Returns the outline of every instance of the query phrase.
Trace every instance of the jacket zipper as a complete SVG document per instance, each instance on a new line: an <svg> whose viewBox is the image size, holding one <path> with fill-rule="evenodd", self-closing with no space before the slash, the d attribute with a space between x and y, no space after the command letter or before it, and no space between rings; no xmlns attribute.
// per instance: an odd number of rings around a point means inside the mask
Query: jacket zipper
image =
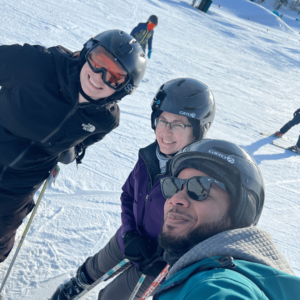
<svg viewBox="0 0 300 300"><path fill-rule="evenodd" d="M146 205L149 199L149 197L150 191L153 186L151 175L149 171L146 163L144 157L140 154L146 166L147 171L149 179L150 179L150 188L148 188L148 194L147 194L145 199L145 203L142 214L143 215L143 219L142 217L143 221L145 216L145 211ZM167 170L167 169L166 167L166 171L162 174L157 175L155 178L156 179L159 175L162 176L166 174ZM142 225L144 226L143 222L142 220ZM155 183L155 180L154 181Z"/></svg>
<svg viewBox="0 0 300 300"><path fill-rule="evenodd" d="M150 179L150 188L148 189L148 193L146 197L145 202L147 202L149 197L150 191L153 186L154 183L158 177L163 176L166 174L168 169L166 165L166 169L164 173L156 175L154 179L154 180L153 184L152 182L151 173L150 175L149 171L147 167L147 163L146 165L145 160L141 154L140 154L142 158L143 159L146 166L147 171L149 179Z"/></svg>
<svg viewBox="0 0 300 300"><path fill-rule="evenodd" d="M79 107L79 103L77 103L75 107L70 111L62 121L57 128L52 131L48 136L41 141L41 143L45 143L48 140L56 133L60 130L62 126L75 112L78 108Z"/></svg>
<svg viewBox="0 0 300 300"><path fill-rule="evenodd" d="M20 156L18 156L9 164L8 165L8 166L3 167L2 172L0 174L0 181L1 181L7 169L7 167L11 167L15 165L29 150L31 147L32 146L33 146L35 142L34 141L30 141L32 142L18 155Z"/></svg>
<svg viewBox="0 0 300 300"><path fill-rule="evenodd" d="M143 38L139 43L141 44L147 35L149 31L148 28L145 35Z"/></svg>
<svg viewBox="0 0 300 300"><path fill-rule="evenodd" d="M31 141L30 145L25 148L11 163L4 167L3 168L1 173L0 174L0 181L1 181L8 167L13 167L18 161L24 157L24 156L35 143L34 141ZM79 103L76 103L75 107L73 107L73 108L62 121L56 129L51 132L48 136L41 141L43 143L45 142L55 134L62 126L75 112L78 108L79 107Z"/></svg>

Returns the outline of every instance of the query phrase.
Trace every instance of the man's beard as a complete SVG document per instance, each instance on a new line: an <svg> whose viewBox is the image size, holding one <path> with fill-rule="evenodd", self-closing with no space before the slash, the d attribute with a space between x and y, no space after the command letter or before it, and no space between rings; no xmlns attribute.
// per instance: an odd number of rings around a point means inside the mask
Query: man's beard
<svg viewBox="0 0 300 300"><path fill-rule="evenodd" d="M227 213L221 220L215 222L202 224L192 230L187 234L183 236L177 236L172 232L175 227L167 225L168 230L167 232L163 232L159 235L158 240L160 246L166 251L170 254L178 259L187 252L193 247L203 241L217 234L230 229L230 218Z"/></svg>

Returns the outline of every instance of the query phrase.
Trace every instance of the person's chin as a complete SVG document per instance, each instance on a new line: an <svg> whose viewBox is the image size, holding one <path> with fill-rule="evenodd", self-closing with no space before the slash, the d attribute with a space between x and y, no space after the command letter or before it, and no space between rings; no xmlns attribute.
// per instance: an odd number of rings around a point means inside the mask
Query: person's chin
<svg viewBox="0 0 300 300"><path fill-rule="evenodd" d="M160 146L160 150L163 154L168 155L172 154L176 152L177 152L174 145L170 144L171 145L161 144Z"/></svg>
<svg viewBox="0 0 300 300"><path fill-rule="evenodd" d="M104 97L101 95L103 94L102 91L98 91L92 88L91 89L87 88L89 89L83 89L87 96L88 95L91 99L96 100L97 100Z"/></svg>
<svg viewBox="0 0 300 300"><path fill-rule="evenodd" d="M176 237L177 235L178 237L186 235L187 231L188 233L188 228L185 227L187 226L181 226L177 224L172 224L169 223L165 224L163 232L167 233Z"/></svg>

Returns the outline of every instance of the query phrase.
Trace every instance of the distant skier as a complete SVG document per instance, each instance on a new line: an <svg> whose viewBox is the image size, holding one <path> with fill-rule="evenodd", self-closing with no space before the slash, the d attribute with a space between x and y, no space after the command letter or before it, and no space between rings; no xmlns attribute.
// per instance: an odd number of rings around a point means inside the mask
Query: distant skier
<svg viewBox="0 0 300 300"><path fill-rule="evenodd" d="M154 32L154 28L158 25L158 17L155 15L151 15L146 23L139 23L137 27L136 27L132 30L131 35L135 37L136 39L140 44L145 53L146 51L146 46L148 43L148 56L149 60L151 58L152 48L152 44Z"/></svg>
<svg viewBox="0 0 300 300"><path fill-rule="evenodd" d="M282 137L283 135L284 134L294 126L300 123L300 109L299 109L294 112L294 118L283 126L280 130L281 131L277 131L274 135L277 137ZM291 147L292 150L296 152L300 152L300 134L297 142L296 145Z"/></svg>
<svg viewBox="0 0 300 300"><path fill-rule="evenodd" d="M6 45L0 46L0 83L2 87L0 93L0 262L4 261L13 247L16 231L26 216L34 208L33 196L39 188L57 162L69 163L75 160L80 163L87 147L103 139L105 135L109 133L119 125L120 110L116 102L133 92L143 77L146 66L146 57L140 45L127 33L117 30L112 30L103 32L86 42L80 53L75 55L61 46L46 48L39 45Z"/></svg>
<svg viewBox="0 0 300 300"><path fill-rule="evenodd" d="M88 258L78 269L74 278L59 287L50 300L65 300L70 299L89 286L126 257L133 263L132 267L126 270L113 281L99 292L98 300L127 300L142 274L147 275L135 299L139 299L155 277L159 274L166 264L162 257L161 249L157 249L157 239L163 223L163 208L166 200L161 191L160 184L160 179L169 176L168 163L174 155L187 145L196 140L203 140L214 119L215 113L215 103L213 95L207 86L197 80L189 78L179 78L167 82L160 87L152 103L151 126L155 133L156 141L146 147L139 150L139 158L122 189L121 200L122 213L121 218L122 224L110 241L97 253L93 256Z"/></svg>

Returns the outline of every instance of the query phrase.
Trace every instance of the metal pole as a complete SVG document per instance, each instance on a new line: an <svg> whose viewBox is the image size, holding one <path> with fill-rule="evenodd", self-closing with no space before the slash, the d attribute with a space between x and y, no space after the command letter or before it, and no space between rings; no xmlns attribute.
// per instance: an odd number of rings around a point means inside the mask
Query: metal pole
<svg viewBox="0 0 300 300"><path fill-rule="evenodd" d="M128 263L129 263L129 260L127 259L125 259L123 260L113 268L97 280L86 289L85 289L79 294L73 298L71 298L75 300L77 299L81 299L84 295L90 291L99 284L99 283L104 281L114 274L114 273Z"/></svg>
<svg viewBox="0 0 300 300"><path fill-rule="evenodd" d="M159 284L164 277L168 274L169 265L167 265L163 270L152 283L139 300L146 300L151 294Z"/></svg>
<svg viewBox="0 0 300 300"><path fill-rule="evenodd" d="M20 243L19 241L18 247L16 251L9 267L5 277L2 283L0 290L0 295L6 282L14 263L20 250L25 238L31 224L36 212L44 193L48 184L49 178L45 181L45 182L39 197L37 201L34 209L29 220L21 238Z"/></svg>
<svg viewBox="0 0 300 300"><path fill-rule="evenodd" d="M129 300L133 300L135 297L135 296L143 282L146 277L146 275L142 274L142 275L139 280L132 293L130 296Z"/></svg>

